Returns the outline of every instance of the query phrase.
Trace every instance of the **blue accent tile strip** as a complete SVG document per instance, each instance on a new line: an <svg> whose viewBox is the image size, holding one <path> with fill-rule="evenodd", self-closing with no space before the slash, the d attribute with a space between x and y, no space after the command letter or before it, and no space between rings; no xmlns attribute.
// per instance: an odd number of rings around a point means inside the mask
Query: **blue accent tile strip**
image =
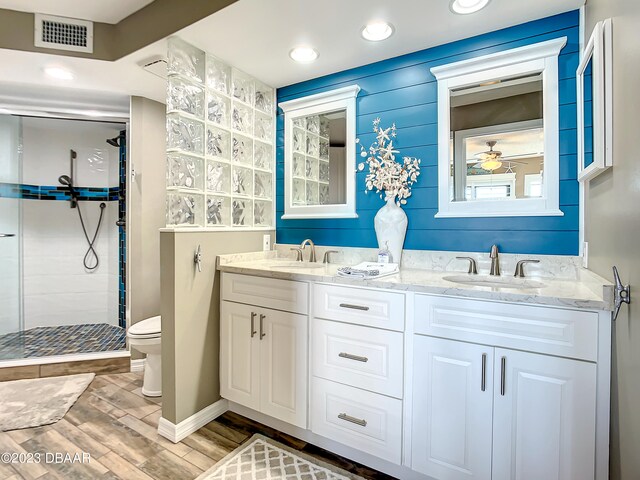
<svg viewBox="0 0 640 480"><path fill-rule="evenodd" d="M368 146L372 138L371 121L379 115L385 125L395 122L398 128L398 148L403 156L415 156L422 159L421 175L405 208L409 221L405 249L468 251L487 251L494 242L505 253L577 255L579 244L579 194L576 169L577 140L575 71L579 61L579 11L565 13L333 74L277 89L278 102L289 100L357 83L362 88L357 100L356 130L363 143ZM438 208L437 185L437 84L430 71L432 67L565 36L569 40L559 56L560 186L560 207L565 215L561 217L461 218L434 218ZM364 183L365 172L358 172L356 179L358 219L281 220L284 209L284 126L283 115L280 110L277 117L276 148L276 242L298 244L307 236L321 244L351 247L377 247L372 218L383 203L375 194L365 194Z"/></svg>
<svg viewBox="0 0 640 480"><path fill-rule="evenodd" d="M120 327L126 328L126 226L119 226L119 311L118 311ZM110 193L110 201L113 194L118 201L119 211L119 219L126 219L126 173L127 169L126 148L126 131L120 131L121 138L119 154L119 185L115 191Z"/></svg>
<svg viewBox="0 0 640 480"><path fill-rule="evenodd" d="M59 186L43 186L24 184L0 183L0 197L9 198L40 200L50 200L69 201L71 198L67 187ZM83 201L118 201L119 195L120 187L75 187L78 194L78 200Z"/></svg>

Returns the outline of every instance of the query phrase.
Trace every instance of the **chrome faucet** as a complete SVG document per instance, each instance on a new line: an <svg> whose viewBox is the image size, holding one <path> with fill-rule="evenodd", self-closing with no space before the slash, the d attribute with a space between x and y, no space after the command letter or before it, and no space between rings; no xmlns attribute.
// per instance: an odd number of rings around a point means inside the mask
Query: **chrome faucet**
<svg viewBox="0 0 640 480"><path fill-rule="evenodd" d="M309 247L310 245L310 249L309 262L315 262L317 261L316 257L315 246L312 240L310 239L306 239L301 243L300 247L303 251L308 243Z"/></svg>
<svg viewBox="0 0 640 480"><path fill-rule="evenodd" d="M490 253L491 263L490 272L489 274L493 276L500 276L501 272L500 271L500 264L499 259L498 246L494 244L491 248Z"/></svg>

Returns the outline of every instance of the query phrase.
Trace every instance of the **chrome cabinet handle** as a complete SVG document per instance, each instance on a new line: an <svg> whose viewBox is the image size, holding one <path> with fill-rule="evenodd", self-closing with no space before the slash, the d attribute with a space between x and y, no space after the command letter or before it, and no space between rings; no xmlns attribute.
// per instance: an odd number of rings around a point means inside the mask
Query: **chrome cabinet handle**
<svg viewBox="0 0 640 480"><path fill-rule="evenodd" d="M4 238L13 237L15 236L15 234L5 233L0 233L0 238Z"/></svg>
<svg viewBox="0 0 640 480"><path fill-rule="evenodd" d="M482 357L482 362L481 383L481 390L483 393L486 389L486 368L487 354L483 352Z"/></svg>
<svg viewBox="0 0 640 480"><path fill-rule="evenodd" d="M340 307L345 308L357 310L368 311L370 307L366 306L356 305L353 304L341 303L339 305Z"/></svg>
<svg viewBox="0 0 640 480"><path fill-rule="evenodd" d="M501 385L500 392L501 396L505 396L506 385L506 357L503 356L501 359Z"/></svg>
<svg viewBox="0 0 640 480"><path fill-rule="evenodd" d="M338 414L338 418L345 421L356 424L365 428L367 424L366 420L353 417L345 413Z"/></svg>
<svg viewBox="0 0 640 480"><path fill-rule="evenodd" d="M255 318L257 314L255 312L251 312L251 337L252 339L257 332L255 330Z"/></svg>
<svg viewBox="0 0 640 480"><path fill-rule="evenodd" d="M361 362L365 363L368 362L368 357L361 356L350 354L345 352L341 352L338 356L342 358L344 358Z"/></svg>
<svg viewBox="0 0 640 480"><path fill-rule="evenodd" d="M260 314L260 339L264 338L266 335L266 333L264 333L264 320L266 317L266 315L262 314Z"/></svg>

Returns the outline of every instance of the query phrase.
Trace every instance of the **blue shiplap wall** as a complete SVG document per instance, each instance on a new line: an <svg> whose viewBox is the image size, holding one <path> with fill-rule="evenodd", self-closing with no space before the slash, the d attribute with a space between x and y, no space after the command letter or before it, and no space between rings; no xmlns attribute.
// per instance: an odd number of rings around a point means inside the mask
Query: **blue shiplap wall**
<svg viewBox="0 0 640 480"><path fill-rule="evenodd" d="M357 103L357 134L365 146L373 140L372 119L380 116L385 126L395 122L398 128L397 146L402 156L415 156L422 159L421 175L405 208L409 221L404 249L471 251L487 251L495 242L503 252L567 255L578 255L579 202L578 185L576 178L576 100L575 73L579 60L579 12L574 11L562 14L326 76L282 88L277 91L278 102L357 83L361 88ZM431 67L551 39L566 36L568 41L559 58L560 94L560 206L565 216L559 217L467 218L433 218L437 211L437 84L430 71ZM284 220L280 218L284 211L284 146L283 115L280 111L277 119L276 236L278 243L298 243L308 236L319 244L354 247L377 247L373 223L374 216L383 203L377 195L364 192L364 172L357 173L357 219Z"/></svg>

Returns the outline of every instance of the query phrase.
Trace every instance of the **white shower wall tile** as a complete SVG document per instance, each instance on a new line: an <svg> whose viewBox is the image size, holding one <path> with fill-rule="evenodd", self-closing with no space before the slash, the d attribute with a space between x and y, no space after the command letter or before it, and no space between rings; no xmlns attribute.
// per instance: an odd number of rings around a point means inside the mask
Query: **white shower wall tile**
<svg viewBox="0 0 640 480"><path fill-rule="evenodd" d="M100 258L100 266L93 272L87 272L83 265L83 258L88 246L81 228L77 210L69 208L69 203L64 201L23 200L23 268L24 320L25 328L43 326L100 323L118 324L118 230L115 224L118 209L117 202L107 202L102 225L95 246ZM90 235L95 231L99 214L99 201L79 202Z"/></svg>
<svg viewBox="0 0 640 480"><path fill-rule="evenodd" d="M58 185L58 176L70 174L70 149L76 151L74 179L76 185L86 187L113 187L118 185L118 173L119 149L107 144L106 140L117 136L124 127L122 124L115 124L29 117L23 117L23 140L22 183L37 185Z"/></svg>

